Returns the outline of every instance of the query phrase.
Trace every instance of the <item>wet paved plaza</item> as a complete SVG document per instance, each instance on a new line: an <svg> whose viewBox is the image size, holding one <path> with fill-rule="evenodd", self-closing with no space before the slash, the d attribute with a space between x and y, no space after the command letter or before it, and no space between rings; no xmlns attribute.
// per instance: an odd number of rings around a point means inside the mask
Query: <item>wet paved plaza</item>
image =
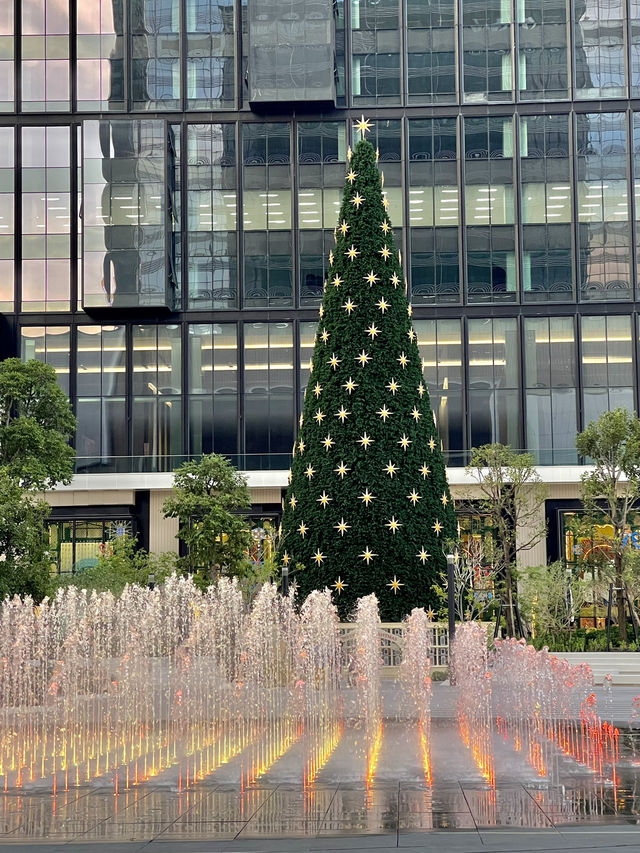
<svg viewBox="0 0 640 853"><path fill-rule="evenodd" d="M146 782L115 794L112 788L81 787L63 791L14 790L0 794L0 842L5 848L45 852L40 843L81 849L133 850L158 849L187 853L306 850L402 847L465 851L485 849L607 849L607 845L640 847L640 734L623 731L618 765L606 768L600 776L555 752L541 776L508 744L495 737L497 776L493 785L483 780L451 721L441 718L432 728L431 764L426 777L414 742L406 737L405 728L386 722L377 769L369 784L351 778L362 771L342 761L338 751L312 784L304 785L295 778L285 756L252 785L243 787L234 776L239 768L231 763L212 777L180 793L172 783Z"/></svg>

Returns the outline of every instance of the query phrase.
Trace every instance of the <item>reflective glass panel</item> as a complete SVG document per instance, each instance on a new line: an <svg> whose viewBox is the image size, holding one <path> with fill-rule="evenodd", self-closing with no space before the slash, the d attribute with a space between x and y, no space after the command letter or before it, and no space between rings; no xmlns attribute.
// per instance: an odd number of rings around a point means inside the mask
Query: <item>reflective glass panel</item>
<svg viewBox="0 0 640 853"><path fill-rule="evenodd" d="M192 324L188 325L189 367L188 435L189 452L197 454L214 452L235 455L238 451L238 367L237 328L235 324L217 324Z"/></svg>
<svg viewBox="0 0 640 853"><path fill-rule="evenodd" d="M624 113L591 113L576 116L576 140L577 146L576 183L578 218L578 273L581 298L586 301L627 300L631 294L631 242L630 213L628 193L627 134L626 117Z"/></svg>
<svg viewBox="0 0 640 853"><path fill-rule="evenodd" d="M70 105L69 18L69 0L21 0L22 26L22 45L21 92L22 108L23 112L69 111Z"/></svg>
<svg viewBox="0 0 640 853"><path fill-rule="evenodd" d="M631 317L622 315L612 316L583 316L581 322L581 351L583 398L583 426L598 418L602 412L622 406L633 412L634 406L634 373Z"/></svg>
<svg viewBox="0 0 640 853"><path fill-rule="evenodd" d="M237 170L234 124L203 124L187 126L188 189L187 197L189 306L193 308L212 308L217 309L233 307L237 304Z"/></svg>
<svg viewBox="0 0 640 853"><path fill-rule="evenodd" d="M246 307L277 307L293 305L292 211L290 123L245 123L242 128L243 160L243 222L245 247L244 252L244 303Z"/></svg>
<svg viewBox="0 0 640 853"><path fill-rule="evenodd" d="M401 72L400 5L398 0L350 0L351 6L352 82L352 96L355 104L400 104L401 96Z"/></svg>
<svg viewBox="0 0 640 853"><path fill-rule="evenodd" d="M468 325L468 349L469 425L471 446L479 446L486 443L499 442L517 448L522 447L519 385L520 379L520 365L517 322L515 318L502 319L470 319Z"/></svg>
<svg viewBox="0 0 640 853"><path fill-rule="evenodd" d="M21 356L23 361L34 359L51 365L55 370L58 382L65 393L69 395L70 351L70 326L56 326L30 327L24 326L20 328Z"/></svg>
<svg viewBox="0 0 640 853"><path fill-rule="evenodd" d="M575 98L582 99L613 98L626 96L625 61L625 0L589 0L589 3L576 3L575 8L574 37L574 52Z"/></svg>
<svg viewBox="0 0 640 853"><path fill-rule="evenodd" d="M15 130L10 127L0 128L0 146L5 155L0 163L0 310L12 312L14 306L14 291L15 225L14 216L15 194Z"/></svg>
<svg viewBox="0 0 640 853"><path fill-rule="evenodd" d="M76 66L77 105L79 111L120 111L124 109L125 103L124 64L125 38L124 3L111 0L91 0L77 4Z"/></svg>
<svg viewBox="0 0 640 853"><path fill-rule="evenodd" d="M462 465L465 429L463 399L462 337L460 319L448 320L415 320L413 324L422 360L424 380L430 396L431 407L436 419L436 423L448 465Z"/></svg>
<svg viewBox="0 0 640 853"><path fill-rule="evenodd" d="M167 254L165 216L166 176L165 158L171 157L174 150L169 144L165 124L159 120L85 121L83 136L83 303L85 307L170 306L173 294L168 290L166 267Z"/></svg>
<svg viewBox="0 0 640 853"><path fill-rule="evenodd" d="M70 310L70 242L71 220L70 171L71 163L70 127L22 127L22 311Z"/></svg>
<svg viewBox="0 0 640 853"><path fill-rule="evenodd" d="M411 297L413 304L432 304L460 301L460 279L458 246L459 204L457 160L456 119L409 119L409 207L411 279Z"/></svg>
<svg viewBox="0 0 640 853"><path fill-rule="evenodd" d="M293 392L294 358L292 324L287 322L277 323L244 323L244 430L245 450L247 454L283 454L282 467L288 467L284 460L291 451L294 434L294 396ZM246 463L252 465L250 455Z"/></svg>

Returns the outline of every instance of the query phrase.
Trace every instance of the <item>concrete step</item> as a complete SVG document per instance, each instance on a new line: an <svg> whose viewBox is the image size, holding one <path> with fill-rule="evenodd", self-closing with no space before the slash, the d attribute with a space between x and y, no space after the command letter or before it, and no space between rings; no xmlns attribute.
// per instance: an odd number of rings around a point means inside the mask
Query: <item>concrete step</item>
<svg viewBox="0 0 640 853"><path fill-rule="evenodd" d="M640 686L640 653L634 652L596 652L586 653L574 652L572 653L556 653L558 658L565 659L574 665L584 662L591 666L593 672L595 684L602 684L606 675L611 675L613 684L619 686Z"/></svg>

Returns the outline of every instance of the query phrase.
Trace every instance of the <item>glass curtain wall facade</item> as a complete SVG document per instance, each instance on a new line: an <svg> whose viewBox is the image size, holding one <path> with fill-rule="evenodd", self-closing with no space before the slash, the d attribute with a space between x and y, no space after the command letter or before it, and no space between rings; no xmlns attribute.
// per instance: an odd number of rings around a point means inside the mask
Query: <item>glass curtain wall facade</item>
<svg viewBox="0 0 640 853"><path fill-rule="evenodd" d="M186 457L214 450L230 455L241 468L286 470L302 399L355 118L364 112L371 120L395 232L404 261L424 368L449 465L464 466L471 446L495 440L531 450L542 465L577 463L572 435L608 407L638 405L640 200L640 7L635 0L345 0L314 6L333 47L334 86L324 100L250 103L253 12L268 0L9 0L0 11L0 302L4 325L2 353L51 362L78 415L78 470L164 472Z"/></svg>

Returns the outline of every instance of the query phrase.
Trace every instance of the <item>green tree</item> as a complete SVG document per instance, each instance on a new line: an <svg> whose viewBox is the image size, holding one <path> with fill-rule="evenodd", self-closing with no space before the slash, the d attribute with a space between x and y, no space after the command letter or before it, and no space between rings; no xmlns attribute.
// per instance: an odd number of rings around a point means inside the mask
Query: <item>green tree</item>
<svg viewBox="0 0 640 853"><path fill-rule="evenodd" d="M379 599L382 619L399 620L415 606L436 607L437 599L433 584L446 563L442 545L455 537L456 525L440 444L422 374L421 362L399 255L395 247L374 148L363 139L356 146L349 168L320 316L301 426L295 443L290 485L286 496L278 562L305 566L296 576L301 595L330 586L337 592L337 604L342 617L350 613L358 597L374 592Z"/></svg>
<svg viewBox="0 0 640 853"><path fill-rule="evenodd" d="M519 573L519 602L523 616L536 634L543 634L568 629L578 617L582 606L589 596L590 588L587 582L567 571L563 561L556 561L548 565L523 568Z"/></svg>
<svg viewBox="0 0 640 853"><path fill-rule="evenodd" d="M612 557L617 600L617 616L621 641L626 642L627 636L624 596L625 588L624 566L625 558L625 537L631 517L640 509L640 419L626 410L621 408L601 414L597 421L592 421L576 438L576 447L581 455L589 458L592 468L582 476L581 497L586 514L594 523L611 525L612 535L607 541Z"/></svg>
<svg viewBox="0 0 640 853"><path fill-rule="evenodd" d="M498 579L497 584L505 611L507 630L510 636L515 636L514 606L516 595L516 568L523 554L530 550L542 540L546 534L543 510L547 491L536 469L534 457L527 453L518 453L506 445L495 443L472 449L467 472L476 483L480 493L480 500L474 495L470 496L475 511L486 516L493 531L493 548L485 556L490 562Z"/></svg>
<svg viewBox="0 0 640 853"><path fill-rule="evenodd" d="M49 505L32 493L26 491L8 476L6 470L0 467L0 600L13 595L30 595L37 603L48 593L50 559L46 542L46 522L50 512Z"/></svg>
<svg viewBox="0 0 640 853"><path fill-rule="evenodd" d="M177 555L172 553L154 554L138 548L136 537L122 535L114 538L100 556L95 566L79 573L57 578L59 586L68 586L72 585L91 591L111 591L115 596L119 595L127 584L147 585L151 581L159 585L173 572L177 570Z"/></svg>
<svg viewBox="0 0 640 853"><path fill-rule="evenodd" d="M191 569L206 569L213 581L218 574L233 575L244 575L251 569L246 553L252 540L246 517L242 514L251 506L251 497L245 479L223 455L209 454L196 461L186 462L174 472L173 495L164 502L163 509L166 518L179 518L180 525L178 536L188 546L188 554L183 563Z"/></svg>
<svg viewBox="0 0 640 853"><path fill-rule="evenodd" d="M36 360L24 362L17 358L9 358L0 363L0 464L12 481L29 490L44 491L60 483L68 483L72 480L75 452L68 443L75 432L76 420L72 413L68 398L57 383L55 371L51 366Z"/></svg>
<svg viewBox="0 0 640 853"><path fill-rule="evenodd" d="M25 362L11 357L0 363L0 526L0 596L11 594L29 594L38 602L46 593L49 582L49 556L47 546L46 523L51 508L37 495L59 483L68 483L72 480L75 451L69 445L76 423L68 399L57 383L55 372L52 367L36 360Z"/></svg>

